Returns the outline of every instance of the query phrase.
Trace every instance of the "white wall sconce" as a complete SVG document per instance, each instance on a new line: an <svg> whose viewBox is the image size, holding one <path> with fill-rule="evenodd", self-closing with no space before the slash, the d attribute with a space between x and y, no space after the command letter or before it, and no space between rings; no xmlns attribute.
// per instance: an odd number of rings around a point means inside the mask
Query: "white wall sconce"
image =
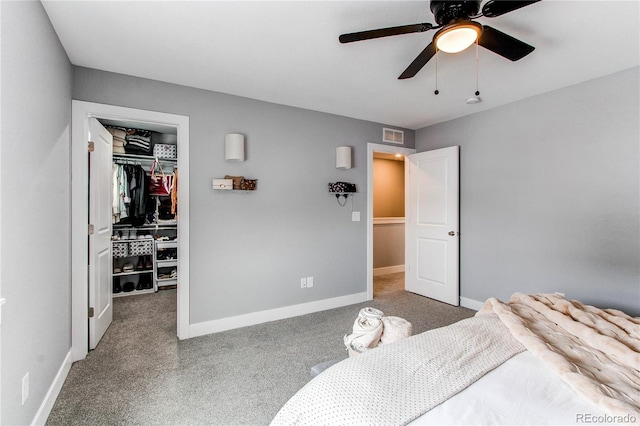
<svg viewBox="0 0 640 426"><path fill-rule="evenodd" d="M350 169L352 166L351 147L347 146L340 146L336 148L336 169Z"/></svg>
<svg viewBox="0 0 640 426"><path fill-rule="evenodd" d="M228 161L241 162L245 160L245 152L244 141L245 143L244 135L235 133L225 135L225 160Z"/></svg>

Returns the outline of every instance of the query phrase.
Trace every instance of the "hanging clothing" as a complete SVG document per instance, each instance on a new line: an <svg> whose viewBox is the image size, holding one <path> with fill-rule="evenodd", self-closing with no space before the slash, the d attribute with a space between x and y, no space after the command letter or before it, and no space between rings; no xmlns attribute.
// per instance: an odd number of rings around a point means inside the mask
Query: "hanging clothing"
<svg viewBox="0 0 640 426"><path fill-rule="evenodd" d="M120 208L119 195L119 184L118 180L119 172L119 165L114 163L112 166L112 222L117 224L120 220Z"/></svg>
<svg viewBox="0 0 640 426"><path fill-rule="evenodd" d="M124 166L122 165L114 164L112 169L113 173L113 179L112 186L113 184L112 221L114 223L118 223L129 216L129 211L130 195L128 181Z"/></svg>
<svg viewBox="0 0 640 426"><path fill-rule="evenodd" d="M135 226L139 226L144 225L146 213L146 200L148 187L145 183L145 170L139 165L124 165L126 172L130 197L129 212L130 222Z"/></svg>
<svg viewBox="0 0 640 426"><path fill-rule="evenodd" d="M175 215L175 219L177 219L177 209L178 197L177 193L178 189L178 170L176 167L174 170L173 177L173 181L171 191L171 213Z"/></svg>

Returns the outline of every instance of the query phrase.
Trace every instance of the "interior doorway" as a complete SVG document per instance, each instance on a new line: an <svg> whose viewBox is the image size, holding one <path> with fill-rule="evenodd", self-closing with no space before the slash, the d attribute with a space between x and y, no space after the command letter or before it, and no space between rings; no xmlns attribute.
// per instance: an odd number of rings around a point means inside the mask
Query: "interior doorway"
<svg viewBox="0 0 640 426"><path fill-rule="evenodd" d="M404 259L405 243L405 183L404 156L400 154L394 154L374 152L373 165L373 263L374 287L374 299L391 291L397 291L404 290L404 277L405 263Z"/></svg>
<svg viewBox="0 0 640 426"><path fill-rule="evenodd" d="M374 199L376 191L376 180L374 174L382 163L376 164L377 160L390 161L397 163L395 167L390 162L386 165L392 179L394 169L401 163L404 172L404 156L415 153L415 149L369 143L367 150L367 201L368 205L367 210L367 298L370 300L374 298L374 276L404 272L404 262L398 264L404 257L404 218L399 215L399 210L390 205L386 207L374 206ZM397 204L400 198L404 201L404 192L401 197L390 200L388 204ZM397 285L393 282L388 281L387 285ZM390 191L378 191L379 195ZM397 281L397 277L393 277L393 281Z"/></svg>
<svg viewBox="0 0 640 426"><path fill-rule="evenodd" d="M134 123L140 128L152 128L171 129L176 133L179 153L176 167L183 170L178 181L178 215L180 219L176 227L179 235L177 250L180 254L177 272L177 338L182 339L189 338L189 172L189 117L80 101L72 101L72 177L72 204L71 209L72 227L72 361L84 359L88 352L89 329L88 324L89 301L88 294L88 264L89 248L87 234L88 189L89 185L87 145L88 139L90 118L119 123Z"/></svg>

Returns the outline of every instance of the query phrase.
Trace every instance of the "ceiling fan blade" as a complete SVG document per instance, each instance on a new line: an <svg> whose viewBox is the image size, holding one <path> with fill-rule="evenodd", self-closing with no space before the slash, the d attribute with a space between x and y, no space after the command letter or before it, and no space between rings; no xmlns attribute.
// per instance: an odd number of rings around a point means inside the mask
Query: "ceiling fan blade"
<svg viewBox="0 0 640 426"><path fill-rule="evenodd" d="M482 7L482 12L483 16L488 17L496 17L529 5L540 1L541 0L522 1L500 0L490 0Z"/></svg>
<svg viewBox="0 0 640 426"><path fill-rule="evenodd" d="M428 31L433 28L433 25L429 23L419 23L421 24L416 24L392 27L364 31L345 34L340 35L339 38L340 43L347 43L365 40L397 35Z"/></svg>
<svg viewBox="0 0 640 426"><path fill-rule="evenodd" d="M512 61L516 61L524 57L536 49L532 46L491 27L484 25L482 34L478 40L479 45L491 51Z"/></svg>
<svg viewBox="0 0 640 426"><path fill-rule="evenodd" d="M436 53L436 49L434 43L430 43L414 60L398 78L399 79L405 79L413 77L417 74Z"/></svg>

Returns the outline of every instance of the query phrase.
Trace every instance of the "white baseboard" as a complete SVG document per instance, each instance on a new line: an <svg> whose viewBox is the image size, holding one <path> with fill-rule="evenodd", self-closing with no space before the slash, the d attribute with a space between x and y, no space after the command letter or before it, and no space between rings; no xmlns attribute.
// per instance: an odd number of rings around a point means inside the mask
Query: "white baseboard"
<svg viewBox="0 0 640 426"><path fill-rule="evenodd" d="M241 315L210 321L193 324L190 325L190 337L195 337L224 331L263 323L307 314L363 302L367 300L366 292L311 302Z"/></svg>
<svg viewBox="0 0 640 426"><path fill-rule="evenodd" d="M69 351L66 356L53 381L47 392L47 393L34 418L32 425L45 425L47 419L51 411L63 385L70 370L71 369L72 361L71 351Z"/></svg>
<svg viewBox="0 0 640 426"><path fill-rule="evenodd" d="M478 301L472 299L461 297L460 298L460 305L463 307L471 309L478 311L484 306L484 302Z"/></svg>
<svg viewBox="0 0 640 426"><path fill-rule="evenodd" d="M397 265L385 267L374 268L373 271L373 276L377 276L389 274L393 273L404 272L405 270L405 265L403 264L401 265Z"/></svg>

